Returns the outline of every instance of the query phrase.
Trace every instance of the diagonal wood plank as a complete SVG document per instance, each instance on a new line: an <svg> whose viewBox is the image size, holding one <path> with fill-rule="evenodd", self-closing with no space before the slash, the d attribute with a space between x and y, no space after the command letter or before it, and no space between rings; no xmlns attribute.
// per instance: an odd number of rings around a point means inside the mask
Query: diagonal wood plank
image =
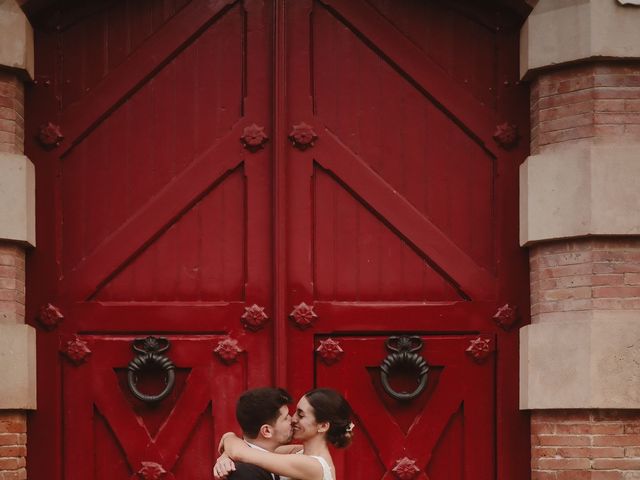
<svg viewBox="0 0 640 480"><path fill-rule="evenodd" d="M61 295L66 299L85 299L92 295L106 279L120 268L131 258L146 247L156 236L173 222L200 197L203 193L228 172L236 168L243 160L243 150L239 139L244 126L244 122L238 122L230 132L191 162L189 166L161 190L97 247L95 251L77 265L61 282Z"/></svg>
<svg viewBox="0 0 640 480"><path fill-rule="evenodd" d="M457 84L414 43L405 36L369 3L363 0L320 0L334 16L344 23L362 39L387 62L400 72L421 91L433 100L435 105L439 108L463 129L474 140L495 156L498 156L499 152L492 137L497 122L494 111L483 105L465 89Z"/></svg>
<svg viewBox="0 0 640 480"><path fill-rule="evenodd" d="M199 418L211 400L208 389L204 387L209 382L208 366L194 368L186 380L186 384L177 402L165 423L161 427L154 441L160 453L161 457L165 459L165 469L172 470L186 444L188 438L192 433Z"/></svg>
<svg viewBox="0 0 640 480"><path fill-rule="evenodd" d="M401 235L434 263L461 291L472 298L483 299L494 297L496 279L485 269L480 266L409 202L394 189L376 172L337 138L332 132L325 128L321 139L314 148L314 154L321 165L332 172L369 206L393 226Z"/></svg>
<svg viewBox="0 0 640 480"><path fill-rule="evenodd" d="M142 461L153 461L163 464L162 460L157 453L152 456L147 456L146 446L153 443L147 430L139 419L133 412L118 384L115 372L111 369L100 369L92 381L94 392L93 396L95 405L107 421L122 449L132 470L136 471Z"/></svg>
<svg viewBox="0 0 640 480"><path fill-rule="evenodd" d="M217 16L225 12L227 8L237 2L237 0L216 0L212 1L194 1L187 5L145 42L120 65L109 74L88 94L62 112L61 123L65 138L59 150L62 157L91 129L101 121L135 90L143 84L157 71Z"/></svg>
<svg viewBox="0 0 640 480"><path fill-rule="evenodd" d="M394 449L404 443L404 435L395 420L379 400L376 392L366 372L366 365L355 365L351 361L344 372L336 380L346 381L349 385L343 385L338 389L343 392L349 389L359 392L357 396L347 399L350 403L356 416L360 419L362 428L364 428L374 444L375 450L382 463L387 466L395 460ZM365 398L374 400L362 403Z"/></svg>
<svg viewBox="0 0 640 480"><path fill-rule="evenodd" d="M429 464L433 452L451 418L460 407L465 395L461 380L460 373L456 371L455 367L445 367L438 385L424 412L416 421L409 431L402 445L396 445L396 450L392 462L387 463L388 472L384 475L383 480L392 480L396 477L391 473L396 460L405 456L414 459L421 469Z"/></svg>

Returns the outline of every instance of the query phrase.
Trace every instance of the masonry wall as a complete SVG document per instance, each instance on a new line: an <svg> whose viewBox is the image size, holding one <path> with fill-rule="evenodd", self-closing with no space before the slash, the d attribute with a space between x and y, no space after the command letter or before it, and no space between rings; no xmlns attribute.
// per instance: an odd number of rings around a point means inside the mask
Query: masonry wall
<svg viewBox="0 0 640 480"><path fill-rule="evenodd" d="M26 445L27 439L27 421L25 411L16 411L6 410L0 412L0 480L23 480L27 478L26 463L27 449Z"/></svg>
<svg viewBox="0 0 640 480"><path fill-rule="evenodd" d="M35 214L33 210L35 189L32 164L24 155L24 82L33 78L33 39L31 27L20 7L14 0L0 1L0 480L21 480L27 478L27 412L35 407L35 332L32 327L25 325L25 258L27 249L34 245Z"/></svg>
<svg viewBox="0 0 640 480"><path fill-rule="evenodd" d="M521 407L531 411L532 479L537 480L640 480L640 373L636 373L640 358L640 267L640 106L640 48L637 41L640 7L625 8L620 2L539 0L522 30L521 71L531 83L531 155L521 167L521 243L529 248L530 268L531 324L521 330Z"/></svg>
<svg viewBox="0 0 640 480"><path fill-rule="evenodd" d="M625 410L551 410L533 412L531 424L532 464L532 480L634 480L640 478L640 412Z"/></svg>

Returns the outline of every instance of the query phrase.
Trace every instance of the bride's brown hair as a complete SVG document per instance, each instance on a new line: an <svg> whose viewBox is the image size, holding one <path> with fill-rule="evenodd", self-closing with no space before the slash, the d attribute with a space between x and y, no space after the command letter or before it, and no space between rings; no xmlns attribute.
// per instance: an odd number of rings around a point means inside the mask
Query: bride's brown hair
<svg viewBox="0 0 640 480"><path fill-rule="evenodd" d="M305 395L307 400L314 410L314 415L317 423L328 422L330 425L326 435L327 440L335 446L339 448L345 448L351 443L353 426L351 418L352 412L350 405L339 393L334 390L326 388L320 388L309 391Z"/></svg>

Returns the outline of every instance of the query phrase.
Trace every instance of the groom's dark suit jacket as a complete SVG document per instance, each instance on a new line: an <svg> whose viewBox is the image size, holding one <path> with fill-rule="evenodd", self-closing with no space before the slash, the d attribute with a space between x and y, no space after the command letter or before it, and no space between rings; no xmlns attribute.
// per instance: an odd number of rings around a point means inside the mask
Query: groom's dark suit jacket
<svg viewBox="0 0 640 480"><path fill-rule="evenodd" d="M273 480L273 476L267 471L261 468L251 464L239 462L236 462L236 470L230 473L227 480Z"/></svg>

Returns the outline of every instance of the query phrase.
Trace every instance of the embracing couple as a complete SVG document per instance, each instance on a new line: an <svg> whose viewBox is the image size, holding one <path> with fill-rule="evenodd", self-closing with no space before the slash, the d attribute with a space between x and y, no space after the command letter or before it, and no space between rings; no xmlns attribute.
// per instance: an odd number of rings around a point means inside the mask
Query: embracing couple
<svg viewBox="0 0 640 480"><path fill-rule="evenodd" d="M334 390L322 388L309 391L299 400L293 418L289 411L290 396L284 389L267 387L249 390L242 394L236 405L236 418L243 432L243 439L230 432L224 434L220 441L219 451L223 454L218 458L213 471L215 477L233 480L284 480L288 478L299 480L336 480L336 475L328 444L341 448L347 447L351 441L353 426L350 406L342 396ZM293 439L301 443L293 445L288 444Z"/></svg>

